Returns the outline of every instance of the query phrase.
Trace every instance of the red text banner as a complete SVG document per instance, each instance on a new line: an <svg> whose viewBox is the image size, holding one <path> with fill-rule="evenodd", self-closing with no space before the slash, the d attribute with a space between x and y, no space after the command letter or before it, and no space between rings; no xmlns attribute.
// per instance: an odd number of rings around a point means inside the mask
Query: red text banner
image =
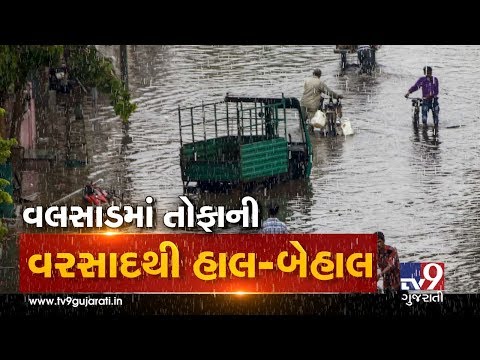
<svg viewBox="0 0 480 360"><path fill-rule="evenodd" d="M377 249L376 236L371 234L283 234L273 235L251 234L130 234L20 234L20 292L25 293L179 293L325 293L352 292L373 293L377 291L376 253Z"/></svg>

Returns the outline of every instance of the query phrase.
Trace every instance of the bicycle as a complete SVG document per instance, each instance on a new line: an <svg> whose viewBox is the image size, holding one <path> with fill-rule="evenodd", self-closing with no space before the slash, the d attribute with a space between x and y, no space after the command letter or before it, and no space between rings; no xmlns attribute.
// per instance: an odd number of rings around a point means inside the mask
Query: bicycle
<svg viewBox="0 0 480 360"><path fill-rule="evenodd" d="M407 98L410 99L412 101L413 111L412 119L414 127L418 127L419 126L420 112L420 107L421 109L423 103L423 99L421 98Z"/></svg>
<svg viewBox="0 0 480 360"><path fill-rule="evenodd" d="M321 111L325 114L326 120L326 124L325 126L326 134L324 130L324 135L333 136L337 136L337 117L340 118L342 117L342 105L340 100L338 98L334 103L332 97L329 98L329 102L326 104L323 103L326 98L322 97L319 109ZM308 124L310 133L314 135L314 127L308 119Z"/></svg>
<svg viewBox="0 0 480 360"><path fill-rule="evenodd" d="M329 103L324 106L324 111L327 117L328 135L332 136L336 136L337 134L336 128L337 124L337 116L340 117L342 116L342 105L340 100L338 99L337 98L335 104L330 96Z"/></svg>
<svg viewBox="0 0 480 360"><path fill-rule="evenodd" d="M418 129L419 125L420 114L420 110L423 104L423 99L421 98L406 98L412 100L413 112L412 118L414 129ZM433 136L438 136L438 124L435 124L433 128ZM424 132L427 129L424 125Z"/></svg>

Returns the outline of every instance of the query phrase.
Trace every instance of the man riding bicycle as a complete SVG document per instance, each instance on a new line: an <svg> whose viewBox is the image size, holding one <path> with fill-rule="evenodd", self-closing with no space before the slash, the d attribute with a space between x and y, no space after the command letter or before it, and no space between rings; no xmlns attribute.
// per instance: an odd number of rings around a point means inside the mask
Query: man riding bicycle
<svg viewBox="0 0 480 360"><path fill-rule="evenodd" d="M426 65L423 69L425 76L419 78L415 84L411 87L405 95L407 99L411 93L414 92L420 88L422 88L422 95L423 99L422 104L422 118L423 126L427 128L427 121L428 111L432 109L434 123L435 127L438 127L439 119L439 106L438 102L439 84L437 77L432 76L432 67Z"/></svg>

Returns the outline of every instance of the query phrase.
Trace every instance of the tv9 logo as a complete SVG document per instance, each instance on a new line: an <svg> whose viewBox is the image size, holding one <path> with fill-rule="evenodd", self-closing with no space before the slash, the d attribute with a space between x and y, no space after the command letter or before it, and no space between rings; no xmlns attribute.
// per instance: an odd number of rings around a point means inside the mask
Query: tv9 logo
<svg viewBox="0 0 480 360"><path fill-rule="evenodd" d="M436 262L421 262L417 263L400 263L401 286L401 290L415 290L419 291L440 290L444 290L444 263Z"/></svg>

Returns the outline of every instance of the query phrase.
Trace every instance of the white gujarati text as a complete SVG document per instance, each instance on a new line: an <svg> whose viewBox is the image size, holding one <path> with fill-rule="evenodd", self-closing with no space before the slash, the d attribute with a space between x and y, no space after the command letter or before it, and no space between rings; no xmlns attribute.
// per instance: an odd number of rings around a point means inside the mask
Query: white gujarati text
<svg viewBox="0 0 480 360"><path fill-rule="evenodd" d="M80 228L84 227L89 228L100 228L105 225L111 228L117 228L123 225L135 222L136 226L140 228L144 227L149 228L153 228L153 205L154 200L150 195L145 199L147 206L110 206L105 209L101 206L87 206L85 209L80 206L53 206L45 208L41 206L31 207L24 209L23 214L23 219L26 224L35 225L38 229L45 226L65 228L72 226L76 228Z"/></svg>
<svg viewBox="0 0 480 360"><path fill-rule="evenodd" d="M254 228L259 226L259 214L258 203L253 197L247 196L242 198L242 209L226 211L224 206L204 206L200 207L199 211L195 213L195 207L186 196L180 196L180 198L187 208L182 205L178 207L178 211L172 212L167 212L164 216L164 225L170 228L181 227L187 227L192 228L197 225L201 227L205 232L210 233L212 232L211 228L216 224L220 228L225 227L225 223L241 223L242 227L246 228L250 227Z"/></svg>
<svg viewBox="0 0 480 360"><path fill-rule="evenodd" d="M402 294L402 301L406 301L406 305L408 306L412 306L414 301L418 303L421 302L443 302L443 293L442 291L438 291L435 293L417 293L419 292L413 293L406 293Z"/></svg>

